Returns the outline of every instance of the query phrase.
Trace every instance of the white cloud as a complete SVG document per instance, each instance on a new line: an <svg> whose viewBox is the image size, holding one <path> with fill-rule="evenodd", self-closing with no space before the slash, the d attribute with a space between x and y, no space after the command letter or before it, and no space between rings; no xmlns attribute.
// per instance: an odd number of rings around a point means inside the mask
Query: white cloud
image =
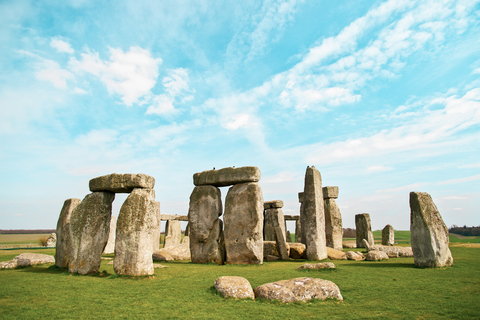
<svg viewBox="0 0 480 320"><path fill-rule="evenodd" d="M37 71L35 72L35 76L38 80L50 82L57 88L63 89L67 88L67 80L74 79L74 75L70 72L68 70L62 69L58 63L54 61L45 59L37 65Z"/></svg>
<svg viewBox="0 0 480 320"><path fill-rule="evenodd" d="M53 38L52 38L50 42L50 46L58 51L58 52L72 54L75 52L69 43L60 39L57 37Z"/></svg>
<svg viewBox="0 0 480 320"><path fill-rule="evenodd" d="M415 183L407 185L391 188L379 190L376 190L376 192L381 193L397 193L406 192L419 191L416 189L426 185L426 183Z"/></svg>
<svg viewBox="0 0 480 320"><path fill-rule="evenodd" d="M81 88L76 87L72 90L74 90L74 93L79 94L85 94L89 93L85 90Z"/></svg>
<svg viewBox="0 0 480 320"><path fill-rule="evenodd" d="M394 168L384 166L382 165L377 165L375 166L370 166L367 168L367 172L383 172L390 171Z"/></svg>
<svg viewBox="0 0 480 320"><path fill-rule="evenodd" d="M447 185L461 183L476 181L480 180L480 174L478 174L473 176L455 179L451 179L443 181L436 183L436 185Z"/></svg>
<svg viewBox="0 0 480 320"><path fill-rule="evenodd" d="M464 169L476 168L480 168L480 163L472 163L474 164L469 164L460 166L459 168Z"/></svg>
<svg viewBox="0 0 480 320"><path fill-rule="evenodd" d="M444 200L467 200L468 198L469 197L461 196L448 196L441 198Z"/></svg>
<svg viewBox="0 0 480 320"><path fill-rule="evenodd" d="M241 113L243 114L238 114L232 117L232 119L223 124L223 128L224 127L230 130L236 130L240 128L248 128L251 124L251 117L249 114Z"/></svg>
<svg viewBox="0 0 480 320"><path fill-rule="evenodd" d="M148 50L137 47L130 47L129 51L125 52L122 49L110 48L110 61L102 61L97 52L82 53L80 61L75 58L70 59L70 65L73 70L87 72L97 77L106 85L109 92L118 94L122 97L122 101L128 106L138 102L140 98L148 95L155 84L158 76L158 68L162 61L160 58L153 58Z"/></svg>
<svg viewBox="0 0 480 320"><path fill-rule="evenodd" d="M148 108L146 112L146 114L151 114L160 115L171 114L175 112L176 110L173 104L173 100L170 96L163 94L159 94L161 95L154 96L151 102L151 104Z"/></svg>

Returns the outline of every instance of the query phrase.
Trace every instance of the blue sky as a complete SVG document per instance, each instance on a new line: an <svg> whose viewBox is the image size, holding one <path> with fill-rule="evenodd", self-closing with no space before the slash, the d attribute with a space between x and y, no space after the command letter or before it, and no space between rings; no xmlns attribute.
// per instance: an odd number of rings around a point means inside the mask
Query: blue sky
<svg viewBox="0 0 480 320"><path fill-rule="evenodd" d="M354 227L354 214L369 212L374 230L389 224L398 229L409 230L409 191L430 192L447 225L480 225L480 1L473 1L222 1L0 1L0 229L55 228L62 204L66 198L82 198L89 193L88 180L109 173L144 173L154 176L162 213L187 214L194 173L214 168L254 165L262 170L261 184L265 200L284 200L284 213L295 215L299 213L298 192L302 191L306 165L314 165L322 174L323 185L340 186L337 202L342 212L344 227ZM125 196L119 194L114 202L116 214ZM228 189L222 188L223 198Z"/></svg>

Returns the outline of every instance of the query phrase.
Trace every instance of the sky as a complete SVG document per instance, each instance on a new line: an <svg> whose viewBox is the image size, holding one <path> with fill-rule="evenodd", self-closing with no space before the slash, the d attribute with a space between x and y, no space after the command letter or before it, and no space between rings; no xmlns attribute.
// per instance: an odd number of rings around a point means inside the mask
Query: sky
<svg viewBox="0 0 480 320"><path fill-rule="evenodd" d="M397 231L410 229L409 192L416 191L429 192L447 226L480 226L480 1L405 0L281 1L194 1L32 1L0 0L0 229L54 229L64 201L69 198L83 198L89 193L88 182L94 177L114 173L144 173L155 177L156 198L164 214L187 215L194 173L215 168L257 166L263 174L260 183L265 201L284 200L283 214L299 215L298 192L303 191L306 166L315 166L321 173L323 186L339 186L338 203L345 227L355 228L354 214L369 213L374 231L390 223ZM117 194L113 211L115 216L127 195ZM224 198L229 188L220 188Z"/></svg>

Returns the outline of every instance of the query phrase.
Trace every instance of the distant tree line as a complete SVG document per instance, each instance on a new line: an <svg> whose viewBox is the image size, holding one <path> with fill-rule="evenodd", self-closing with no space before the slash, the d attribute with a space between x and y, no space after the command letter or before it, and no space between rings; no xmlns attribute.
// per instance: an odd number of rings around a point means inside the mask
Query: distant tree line
<svg viewBox="0 0 480 320"><path fill-rule="evenodd" d="M449 229L449 233L460 234L458 235L469 236L480 236L480 226L474 227L467 227L466 225L462 227L461 227L454 225Z"/></svg>
<svg viewBox="0 0 480 320"><path fill-rule="evenodd" d="M56 229L12 229L6 230L0 229L0 234L33 234L48 233L52 233L56 232Z"/></svg>
<svg viewBox="0 0 480 320"><path fill-rule="evenodd" d="M343 228L343 238L356 238L356 229L350 228Z"/></svg>

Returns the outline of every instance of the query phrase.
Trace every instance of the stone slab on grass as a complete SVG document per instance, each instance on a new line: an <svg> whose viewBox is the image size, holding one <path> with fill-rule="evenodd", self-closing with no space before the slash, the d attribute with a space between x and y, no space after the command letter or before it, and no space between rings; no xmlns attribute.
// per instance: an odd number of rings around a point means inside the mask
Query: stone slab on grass
<svg viewBox="0 0 480 320"><path fill-rule="evenodd" d="M38 264L55 263L55 258L52 256L44 254L26 253L22 253L11 260L0 263L0 269L7 269L20 267L33 266Z"/></svg>
<svg viewBox="0 0 480 320"><path fill-rule="evenodd" d="M336 267L334 263L328 262L324 262L326 263L321 263L313 264L307 263L296 268L296 270L300 270L304 269L311 270L321 270L336 269Z"/></svg>
<svg viewBox="0 0 480 320"><path fill-rule="evenodd" d="M234 276L224 276L217 278L214 284L215 289L225 298L229 297L237 299L244 299L246 298L255 299L254 292L248 280L242 277Z"/></svg>

